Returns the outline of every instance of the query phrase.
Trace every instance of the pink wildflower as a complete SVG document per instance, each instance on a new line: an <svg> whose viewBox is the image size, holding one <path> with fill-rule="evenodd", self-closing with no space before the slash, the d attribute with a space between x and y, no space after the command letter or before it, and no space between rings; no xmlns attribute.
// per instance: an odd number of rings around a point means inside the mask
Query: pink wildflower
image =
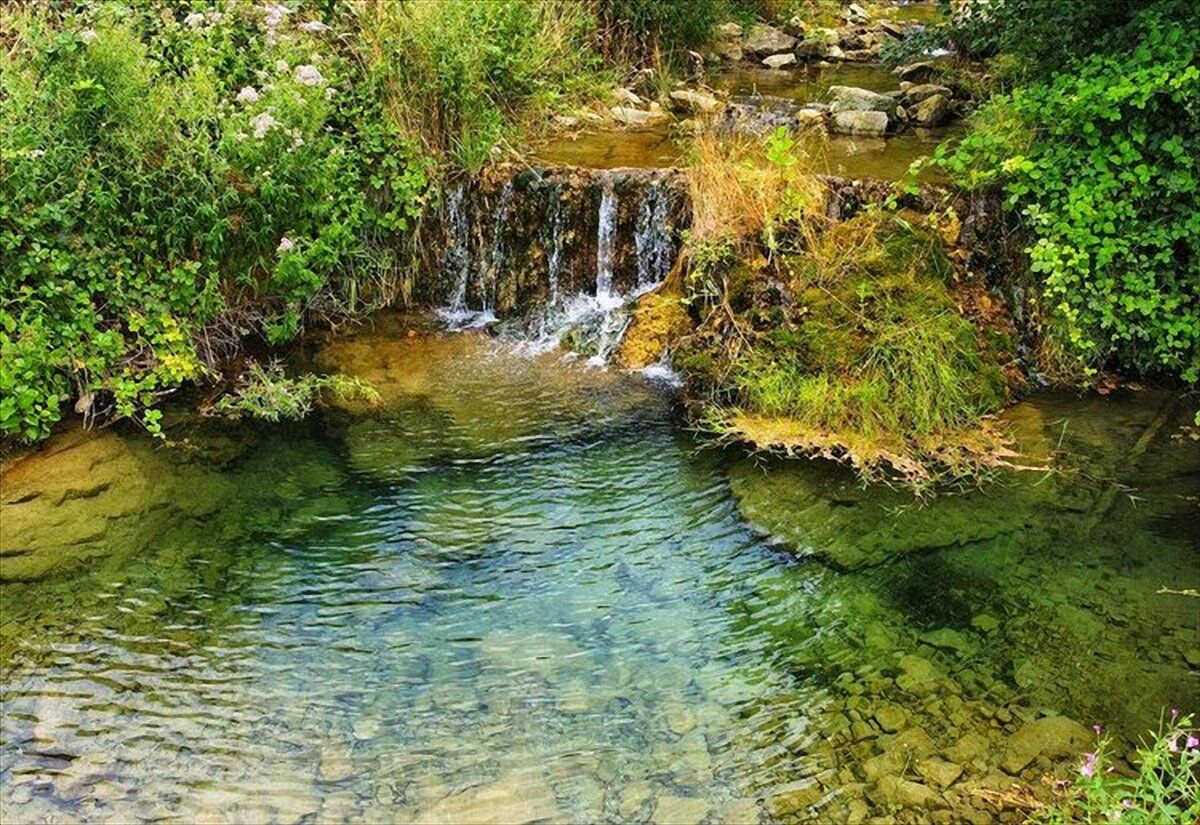
<svg viewBox="0 0 1200 825"><path fill-rule="evenodd" d="M1080 772L1084 777L1090 778L1095 775L1098 756L1096 753L1085 753L1085 762L1081 765Z"/></svg>
<svg viewBox="0 0 1200 825"><path fill-rule="evenodd" d="M287 252L294 248L295 244L290 238L283 236L280 241L277 248L277 253L282 254Z"/></svg>
<svg viewBox="0 0 1200 825"><path fill-rule="evenodd" d="M1200 738L1190 734L1187 737L1185 747L1189 750L1196 750L1200 745Z"/></svg>
<svg viewBox="0 0 1200 825"><path fill-rule="evenodd" d="M1172 737L1168 743L1168 752L1175 753L1179 751L1178 737Z"/></svg>

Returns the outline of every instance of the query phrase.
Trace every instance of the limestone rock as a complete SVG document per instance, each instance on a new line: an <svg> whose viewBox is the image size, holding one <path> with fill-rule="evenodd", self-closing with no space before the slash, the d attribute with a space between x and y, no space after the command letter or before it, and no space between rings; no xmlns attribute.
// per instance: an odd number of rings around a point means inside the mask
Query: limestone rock
<svg viewBox="0 0 1200 825"><path fill-rule="evenodd" d="M930 784L943 789L948 788L964 773L961 765L935 758L920 759L915 766L918 774Z"/></svg>
<svg viewBox="0 0 1200 825"><path fill-rule="evenodd" d="M773 55L766 58L762 61L763 65L771 69L781 69L790 66L795 65L797 61L795 53L788 53Z"/></svg>
<svg viewBox="0 0 1200 825"><path fill-rule="evenodd" d="M672 110L685 114L709 114L718 110L720 102L715 96L698 90L683 89L669 92Z"/></svg>
<svg viewBox="0 0 1200 825"><path fill-rule="evenodd" d="M564 821L569 818L558 808L554 792L544 778L523 772L509 774L492 783L447 796L419 815L417 821L431 825L460 825L465 822L474 825L512 825L548 821Z"/></svg>
<svg viewBox="0 0 1200 825"><path fill-rule="evenodd" d="M747 34L742 46L745 53L752 56L760 58L791 51L796 47L796 39L775 27L760 23L754 25Z"/></svg>
<svg viewBox="0 0 1200 825"><path fill-rule="evenodd" d="M623 87L617 87L613 92L613 97L620 105L637 107L643 104L642 98L630 89Z"/></svg>
<svg viewBox="0 0 1200 825"><path fill-rule="evenodd" d="M952 115L948 98L941 94L936 94L923 100L909 110L910 119L917 125L928 128L942 125L949 120Z"/></svg>
<svg viewBox="0 0 1200 825"><path fill-rule="evenodd" d="M917 84L927 83L940 73L936 64L922 61L897 67L893 72L900 80Z"/></svg>
<svg viewBox="0 0 1200 825"><path fill-rule="evenodd" d="M969 641L960 633L949 628L940 628L935 630L924 633L919 637L922 642L936 648L960 653L969 650L971 646Z"/></svg>
<svg viewBox="0 0 1200 825"><path fill-rule="evenodd" d="M656 825L693 825L704 819L709 812L709 805L705 800L693 797L667 795L658 798L651 820Z"/></svg>
<svg viewBox="0 0 1200 825"><path fill-rule="evenodd" d="M911 107L920 102L935 95L943 95L948 99L953 97L953 93L948 87L936 84L926 83L917 85L913 85L904 90L901 101L904 106Z"/></svg>
<svg viewBox="0 0 1200 825"><path fill-rule="evenodd" d="M715 30L716 37L723 39L738 38L743 34L743 27L736 22L731 21L718 25Z"/></svg>
<svg viewBox="0 0 1200 825"><path fill-rule="evenodd" d="M907 721L908 715L904 709L893 703L887 702L881 704L875 711L874 718L882 730L888 733L896 733L904 727Z"/></svg>
<svg viewBox="0 0 1200 825"><path fill-rule="evenodd" d="M626 106L612 106L610 111L614 118L625 125L636 126L644 126L660 121L666 117L665 113L657 113L653 111L642 110Z"/></svg>
<svg viewBox="0 0 1200 825"><path fill-rule="evenodd" d="M938 799L938 794L926 785L892 776L885 776L878 781L876 788L876 793L880 801L887 804L899 806L907 809L927 807Z"/></svg>
<svg viewBox="0 0 1200 825"><path fill-rule="evenodd" d="M641 821L643 817L642 812L647 803L651 800L653 794L649 784L643 781L638 781L630 784L621 790L618 802L618 812L621 820L626 821L636 820Z"/></svg>
<svg viewBox="0 0 1200 825"><path fill-rule="evenodd" d="M848 23L859 25L867 23L871 20L871 16L862 6L857 3L851 3L843 12L843 17Z"/></svg>
<svg viewBox="0 0 1200 825"><path fill-rule="evenodd" d="M914 655L905 655L898 661L902 672L896 679L897 686L910 693L924 693L930 691L943 677L935 665L928 660Z"/></svg>
<svg viewBox="0 0 1200 825"><path fill-rule="evenodd" d="M1092 739L1091 733L1079 723L1064 716L1049 716L1028 723L1011 735L1005 744L1006 755L1000 766L1010 774L1017 774L1038 757L1059 758L1075 755L1084 751Z"/></svg>
<svg viewBox="0 0 1200 825"><path fill-rule="evenodd" d="M715 52L721 59L734 62L743 60L744 54L743 50L739 41L735 40L718 41L715 47Z"/></svg>
<svg viewBox="0 0 1200 825"><path fill-rule="evenodd" d="M951 760L957 763L969 763L985 758L990 748L989 740L981 734L976 732L966 733L955 745L945 751L945 755Z"/></svg>
<svg viewBox="0 0 1200 825"><path fill-rule="evenodd" d="M831 127L834 132L843 134L876 137L885 135L888 127L888 117L886 113L878 111L843 111L833 115Z"/></svg>
<svg viewBox="0 0 1200 825"><path fill-rule="evenodd" d="M842 86L832 86L829 91L832 100L830 110L834 113L853 111L875 111L882 112L888 115L894 115L898 104L891 96L856 87Z"/></svg>

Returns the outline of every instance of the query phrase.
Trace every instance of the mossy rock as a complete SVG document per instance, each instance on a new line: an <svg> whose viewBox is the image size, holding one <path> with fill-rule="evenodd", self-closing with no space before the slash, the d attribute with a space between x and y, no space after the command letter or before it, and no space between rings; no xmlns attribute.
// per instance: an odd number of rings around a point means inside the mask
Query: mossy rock
<svg viewBox="0 0 1200 825"><path fill-rule="evenodd" d="M630 321L617 354L617 363L628 369L638 369L657 362L664 352L668 351L678 339L690 330L691 322L678 291L665 289L647 294L639 298L632 311Z"/></svg>

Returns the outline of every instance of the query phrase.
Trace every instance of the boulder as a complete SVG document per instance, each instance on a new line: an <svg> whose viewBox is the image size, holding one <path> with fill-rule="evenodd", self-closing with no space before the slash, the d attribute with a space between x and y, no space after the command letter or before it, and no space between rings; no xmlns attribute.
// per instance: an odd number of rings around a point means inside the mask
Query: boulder
<svg viewBox="0 0 1200 825"><path fill-rule="evenodd" d="M949 100L945 95L937 94L925 99L906 110L913 124L920 127L930 128L942 125L948 121L952 115Z"/></svg>
<svg viewBox="0 0 1200 825"><path fill-rule="evenodd" d="M1006 755L1000 766L1010 774L1019 773L1039 756L1054 759L1076 755L1084 751L1092 740L1092 734L1079 723L1064 716L1048 716L1026 724L1009 737L1005 745Z"/></svg>
<svg viewBox="0 0 1200 825"><path fill-rule="evenodd" d="M834 114L832 119L831 126L832 131L842 134L879 137L886 134L888 126L888 117L886 113L879 111L843 111Z"/></svg>
<svg viewBox="0 0 1200 825"><path fill-rule="evenodd" d="M754 25L747 34L742 46L744 52L751 56L760 58L791 51L795 48L797 42L795 38L772 26L760 23Z"/></svg>
<svg viewBox="0 0 1200 825"><path fill-rule="evenodd" d="M713 95L698 90L686 89L672 91L668 95L671 102L671 107L674 111L684 114L709 114L717 111L721 102Z"/></svg>
<svg viewBox="0 0 1200 825"><path fill-rule="evenodd" d="M797 59L795 53L786 53L769 56L762 61L763 65L771 69L780 69L797 64Z"/></svg>
<svg viewBox="0 0 1200 825"><path fill-rule="evenodd" d="M917 62L897 67L893 72L900 80L917 84L927 83L940 73L936 64L929 62Z"/></svg>
<svg viewBox="0 0 1200 825"><path fill-rule="evenodd" d="M806 31L803 41L799 43L795 50L796 55L801 59L810 60L819 60L828 58L839 59L843 53L838 44L840 38L837 29L819 28Z"/></svg>
<svg viewBox="0 0 1200 825"><path fill-rule="evenodd" d="M666 117L665 113L643 110L625 106L612 106L610 111L614 119L626 125L633 126L644 126L660 121Z"/></svg>
<svg viewBox="0 0 1200 825"><path fill-rule="evenodd" d="M832 100L830 110L834 113L854 111L864 112L877 111L893 117L897 108L897 101L888 95L856 87L842 86L832 86L829 91Z"/></svg>
<svg viewBox="0 0 1200 825"><path fill-rule="evenodd" d="M909 27L899 23L889 20L880 20L878 23L879 29L891 37L898 39L902 39L906 37Z"/></svg>
<svg viewBox="0 0 1200 825"><path fill-rule="evenodd" d="M921 642L938 649L956 652L965 652L971 648L970 642L959 632L949 628L940 628L920 635Z"/></svg>
<svg viewBox="0 0 1200 825"><path fill-rule="evenodd" d="M851 24L858 25L864 24L872 20L869 14L859 3L851 3L843 12L843 18Z"/></svg>
<svg viewBox="0 0 1200 825"><path fill-rule="evenodd" d="M622 87L618 87L613 90L613 97L620 105L637 107L643 104L642 98L629 88Z"/></svg>
<svg viewBox="0 0 1200 825"><path fill-rule="evenodd" d="M744 54L743 50L739 41L732 40L718 42L715 47L715 52L721 59L734 62L743 60Z"/></svg>
<svg viewBox="0 0 1200 825"><path fill-rule="evenodd" d="M942 95L949 99L953 96L953 92L947 87L935 84L924 83L910 86L903 90L901 101L903 106L910 107L924 100L936 95Z"/></svg>
<svg viewBox="0 0 1200 825"><path fill-rule="evenodd" d="M797 38L803 38L808 28L808 24L798 15L792 17L784 24L783 29L787 34Z"/></svg>
<svg viewBox="0 0 1200 825"><path fill-rule="evenodd" d="M715 33L718 38L723 39L729 39L742 37L743 31L743 27L736 22L730 22L721 24L716 27Z"/></svg>

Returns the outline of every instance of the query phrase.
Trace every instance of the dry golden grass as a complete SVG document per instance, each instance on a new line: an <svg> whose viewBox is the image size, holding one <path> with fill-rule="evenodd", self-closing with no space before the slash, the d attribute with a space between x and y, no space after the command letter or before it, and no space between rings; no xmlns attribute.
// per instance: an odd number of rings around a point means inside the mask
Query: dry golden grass
<svg viewBox="0 0 1200 825"><path fill-rule="evenodd" d="M694 244L729 239L739 246L756 245L770 229L781 221L803 225L818 214L824 202L824 187L815 174L815 158L800 145L789 155L793 162L787 165L769 161L762 140L745 137L721 137L706 133L696 137L690 150L688 167L693 209L691 236Z"/></svg>

